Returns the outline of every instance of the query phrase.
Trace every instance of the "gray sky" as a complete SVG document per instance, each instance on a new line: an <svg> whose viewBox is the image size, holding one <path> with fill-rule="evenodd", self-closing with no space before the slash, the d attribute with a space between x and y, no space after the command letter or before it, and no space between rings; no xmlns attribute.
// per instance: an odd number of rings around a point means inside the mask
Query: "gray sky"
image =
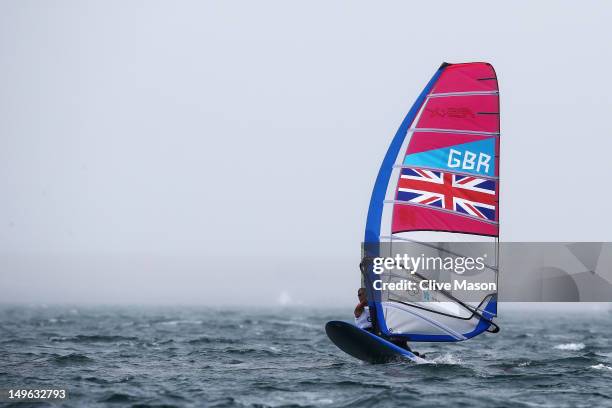
<svg viewBox="0 0 612 408"><path fill-rule="evenodd" d="M226 1L222 2L96 1L0 1L0 262L0 302L34 302L275 304L279 302L328 305L352 303L359 280L357 265L371 188L387 146L408 109L441 62L491 61L499 76L502 109L501 228L504 240L612 241L610 206L612 78L607 72L612 64L612 5L608 2L434 2Z"/></svg>

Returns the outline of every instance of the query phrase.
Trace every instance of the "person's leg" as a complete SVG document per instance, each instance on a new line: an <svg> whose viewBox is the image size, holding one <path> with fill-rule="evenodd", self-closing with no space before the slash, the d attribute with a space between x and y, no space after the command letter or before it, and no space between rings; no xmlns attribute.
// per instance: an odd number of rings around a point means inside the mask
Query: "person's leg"
<svg viewBox="0 0 612 408"><path fill-rule="evenodd" d="M388 340L390 341L390 342L397 346L405 349L412 352L411 348L408 345L407 341L402 339L392 338Z"/></svg>
<svg viewBox="0 0 612 408"><path fill-rule="evenodd" d="M417 351L413 351L406 340L400 339L394 339L392 338L387 340L391 341L390 342L397 346L409 351L415 355L422 358L425 358L425 355L418 352Z"/></svg>

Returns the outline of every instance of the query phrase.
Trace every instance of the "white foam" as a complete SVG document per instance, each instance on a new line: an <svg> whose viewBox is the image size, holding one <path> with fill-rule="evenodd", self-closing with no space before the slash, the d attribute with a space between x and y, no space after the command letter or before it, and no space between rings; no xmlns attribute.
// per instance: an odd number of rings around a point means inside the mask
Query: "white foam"
<svg viewBox="0 0 612 408"><path fill-rule="evenodd" d="M329 405L334 403L334 400L314 392L300 391L296 392L280 391L268 393L264 398L251 396L243 396L238 398L238 402L244 405L263 405L273 407L280 407L289 405L310 406L316 406Z"/></svg>
<svg viewBox="0 0 612 408"><path fill-rule="evenodd" d="M441 364L458 365L462 364L462 361L457 357L456 357L449 353L448 353L446 354L445 354L427 361L437 364Z"/></svg>
<svg viewBox="0 0 612 408"><path fill-rule="evenodd" d="M176 325L191 324L198 325L203 324L203 321L199 320L170 320L172 321L167 321L159 322L159 324L163 325L176 326Z"/></svg>
<svg viewBox="0 0 612 408"><path fill-rule="evenodd" d="M608 366L605 365L600 363L601 364L594 365L589 367L591 368L599 370L608 370L612 371L612 367Z"/></svg>
<svg viewBox="0 0 612 408"><path fill-rule="evenodd" d="M584 349L585 347L584 343L567 343L565 344L560 344L553 347L556 349L570 351L578 351Z"/></svg>

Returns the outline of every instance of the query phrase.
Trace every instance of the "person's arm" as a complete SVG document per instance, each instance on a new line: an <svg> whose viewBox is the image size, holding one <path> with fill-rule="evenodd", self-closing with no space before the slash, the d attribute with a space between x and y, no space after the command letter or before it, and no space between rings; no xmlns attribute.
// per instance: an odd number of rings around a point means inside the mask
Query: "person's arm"
<svg viewBox="0 0 612 408"><path fill-rule="evenodd" d="M354 311L355 318L359 318L363 312L365 307L367 306L367 302L368 301L364 300L357 305Z"/></svg>

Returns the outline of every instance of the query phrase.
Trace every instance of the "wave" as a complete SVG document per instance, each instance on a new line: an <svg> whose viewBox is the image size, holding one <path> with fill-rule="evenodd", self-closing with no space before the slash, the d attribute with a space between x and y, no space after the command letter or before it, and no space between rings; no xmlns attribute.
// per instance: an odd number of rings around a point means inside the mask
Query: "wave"
<svg viewBox="0 0 612 408"><path fill-rule="evenodd" d="M215 344L220 343L231 344L242 343L236 339L225 338L221 337L213 337L203 336L194 339L188 340L187 343L190 344L194 345L201 344Z"/></svg>
<svg viewBox="0 0 612 408"><path fill-rule="evenodd" d="M268 346L267 348L263 348L243 347L245 348L228 347L221 351L224 353L232 355L237 355L258 354L270 356L277 356L280 352L272 350Z"/></svg>
<svg viewBox="0 0 612 408"><path fill-rule="evenodd" d="M553 364L566 364L582 366L585 364L592 363L590 364L597 362L597 359L592 357L586 356L572 356L568 357L556 359L542 360L537 363L538 366L545 366Z"/></svg>
<svg viewBox="0 0 612 408"><path fill-rule="evenodd" d="M163 404L152 404L142 403L139 403L131 405L131 408L177 408L180 406L176 405L170 405L165 403ZM224 407L228 405L223 405Z"/></svg>
<svg viewBox="0 0 612 408"><path fill-rule="evenodd" d="M600 364L590 366L589 368L595 369L598 370L608 370L612 371L612 367L604 365L605 364L600 363Z"/></svg>
<svg viewBox="0 0 612 408"><path fill-rule="evenodd" d="M326 381L309 379L307 380L299 381L297 384L301 386L310 387L310 386L317 387L324 385L325 386L334 386L353 389L357 387L364 389L389 389L393 388L390 385L382 383L373 383L369 382L365 379L361 379L353 380L346 379L334 381Z"/></svg>
<svg viewBox="0 0 612 408"><path fill-rule="evenodd" d="M202 325L204 322L201 320L167 320L169 321L165 321L153 322L156 324L172 326L181 325Z"/></svg>
<svg viewBox="0 0 612 408"><path fill-rule="evenodd" d="M446 353L446 354L436 357L432 359L426 359L426 363L424 364L431 363L435 364L454 365L462 365L463 361L457 357L449 353Z"/></svg>
<svg viewBox="0 0 612 408"><path fill-rule="evenodd" d="M113 393L104 398L98 401L100 402L113 403L121 403L137 401L139 399L138 398L129 394L119 393Z"/></svg>
<svg viewBox="0 0 612 408"><path fill-rule="evenodd" d="M106 385L111 384L111 381L109 381L103 378L99 377L94 377L92 376L86 377L77 376L73 378L73 380L80 381L85 381L93 383L102 385Z"/></svg>
<svg viewBox="0 0 612 408"><path fill-rule="evenodd" d="M273 320L271 319L266 322L268 324L282 326L290 326L303 328L316 330L320 330L323 326L320 324L316 324L308 323L303 321L291 320Z"/></svg>
<svg viewBox="0 0 612 408"><path fill-rule="evenodd" d="M332 405L335 401L328 396L314 391L273 391L260 395L244 395L234 398L235 402L240 406L271 407L306 407Z"/></svg>
<svg viewBox="0 0 612 408"><path fill-rule="evenodd" d="M553 347L556 348L554 349L569 351L579 351L585 348L585 344L583 343L568 343L564 344L559 344Z"/></svg>
<svg viewBox="0 0 612 408"><path fill-rule="evenodd" d="M122 341L134 341L139 339L137 337L114 335L75 335L77 336L61 337L51 337L49 340L52 342L62 342L85 343L110 343Z"/></svg>
<svg viewBox="0 0 612 408"><path fill-rule="evenodd" d="M85 355L77 353L71 353L66 355L56 355L58 354L53 355L52 360L53 362L64 365L71 364L83 364L92 362L93 360Z"/></svg>

